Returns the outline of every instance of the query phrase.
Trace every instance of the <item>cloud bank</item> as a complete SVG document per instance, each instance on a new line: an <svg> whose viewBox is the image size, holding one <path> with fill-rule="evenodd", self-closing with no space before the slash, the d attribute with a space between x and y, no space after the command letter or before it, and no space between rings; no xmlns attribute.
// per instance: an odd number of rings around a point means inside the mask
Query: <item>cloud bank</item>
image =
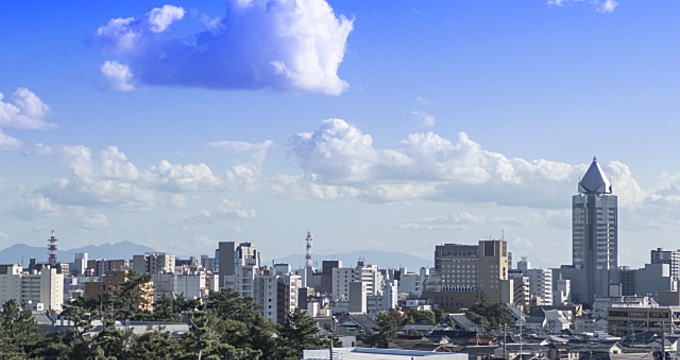
<svg viewBox="0 0 680 360"><path fill-rule="evenodd" d="M462 131L452 140L431 132L410 134L394 148L386 149L376 148L370 135L341 119L329 119L322 122L319 129L295 135L289 141L290 150L305 174L299 176L280 176L275 179L278 183L274 188L275 192L285 193L284 188L292 188L291 194L308 194L320 198L358 198L366 201L377 202L423 199L442 201L492 203L508 206L523 206L541 208L562 208L570 202L566 194L574 194L579 177L584 173L588 164L570 164L540 159L527 159L512 157L485 149ZM624 205L641 201L645 196L627 165L614 161L605 166Z"/></svg>
<svg viewBox="0 0 680 360"><path fill-rule="evenodd" d="M338 76L338 69L343 59L348 36L353 27L353 22L341 15L337 16L326 0L227 0L227 14L217 22L213 21L205 30L187 37L180 37L171 31L174 24L185 20L186 10L178 6L168 5L153 9L141 17L115 18L97 29L95 37L105 54L116 58L104 63L101 69L112 89L130 91L135 83L163 86L179 86L221 89L268 89L297 92L316 92L333 95L341 94L347 87L347 83Z"/></svg>

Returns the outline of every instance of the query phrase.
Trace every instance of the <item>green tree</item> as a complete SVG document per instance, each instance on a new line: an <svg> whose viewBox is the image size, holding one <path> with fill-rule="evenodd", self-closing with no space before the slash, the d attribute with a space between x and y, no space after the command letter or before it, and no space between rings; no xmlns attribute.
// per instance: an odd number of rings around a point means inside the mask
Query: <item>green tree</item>
<svg viewBox="0 0 680 360"><path fill-rule="evenodd" d="M275 324L266 319L259 313L258 308L252 299L240 297L239 293L229 290L224 290L212 294L206 302L206 309L215 315L217 319L211 323L214 329L219 333L222 342L232 345L236 348L256 351L261 353L263 359L274 359L276 355L275 337L276 331Z"/></svg>
<svg viewBox="0 0 680 360"><path fill-rule="evenodd" d="M137 337L133 347L130 352L131 353L130 360L168 359L168 360L177 358L182 349L180 342L172 336L170 332L156 330L154 331L150 331Z"/></svg>
<svg viewBox="0 0 680 360"><path fill-rule="evenodd" d="M367 339L368 344L373 347L388 348L390 343L396 339L397 334L401 329L405 321L404 316L398 311L394 310L390 310L387 312L379 312L376 318L376 322L380 329L378 332L372 335Z"/></svg>
<svg viewBox="0 0 680 360"><path fill-rule="evenodd" d="M436 324L436 317L434 312L427 310L407 309L406 312L407 322L410 324Z"/></svg>
<svg viewBox="0 0 680 360"><path fill-rule="evenodd" d="M315 321L297 308L295 311L287 315L284 322L278 326L277 348L279 352L279 359L300 359L304 349L318 349L328 347L328 341L325 336L321 335Z"/></svg>
<svg viewBox="0 0 680 360"><path fill-rule="evenodd" d="M126 320L130 319L137 320L143 319L150 314L142 309L149 304L150 299L147 299L144 290L144 286L150 282L151 278L149 274L145 274L141 275L131 271L127 274L127 280L118 286L117 290L112 298L114 312L111 314L114 319L119 320Z"/></svg>
<svg viewBox="0 0 680 360"><path fill-rule="evenodd" d="M512 314L505 304L501 303L491 303L483 301L472 306L465 311L466 316L475 323L481 325L485 328L494 330L499 329L504 325L510 325L514 322L514 318Z"/></svg>
<svg viewBox="0 0 680 360"><path fill-rule="evenodd" d="M13 299L6 302L3 306L3 310L0 316L0 354L5 358L11 359L15 358L17 359L25 357L32 352L40 341L41 336L37 330L37 325L30 310L22 309Z"/></svg>
<svg viewBox="0 0 680 360"><path fill-rule="evenodd" d="M189 311L196 308L200 305L200 301L193 299L188 299L182 296L172 297L165 296L154 303L154 311L146 317L148 318L146 319L158 321L181 321L184 319L184 315Z"/></svg>

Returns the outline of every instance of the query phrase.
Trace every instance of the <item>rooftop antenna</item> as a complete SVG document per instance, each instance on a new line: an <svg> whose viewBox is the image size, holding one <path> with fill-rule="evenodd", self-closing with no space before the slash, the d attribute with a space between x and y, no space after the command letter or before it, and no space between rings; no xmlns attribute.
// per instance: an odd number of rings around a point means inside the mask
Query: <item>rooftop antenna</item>
<svg viewBox="0 0 680 360"><path fill-rule="evenodd" d="M501 240L505 241L503 240L505 240L504 235L504 230L502 227L502 229L501 232L502 230Z"/></svg>
<svg viewBox="0 0 680 360"><path fill-rule="evenodd" d="M311 232L308 231L305 239L306 241L306 253L305 258L306 262L305 266L308 270L313 268L312 253L312 236Z"/></svg>
<svg viewBox="0 0 680 360"><path fill-rule="evenodd" d="M55 232L53 229L51 232L51 236L48 240L48 262L51 267L55 267L56 265L56 261L57 257L56 255L57 247L56 243L58 240L55 236Z"/></svg>

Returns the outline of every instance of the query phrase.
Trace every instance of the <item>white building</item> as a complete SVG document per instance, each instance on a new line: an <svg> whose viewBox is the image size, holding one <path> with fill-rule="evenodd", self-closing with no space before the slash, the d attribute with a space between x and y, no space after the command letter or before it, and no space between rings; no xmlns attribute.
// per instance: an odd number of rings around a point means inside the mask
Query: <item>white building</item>
<svg viewBox="0 0 680 360"><path fill-rule="evenodd" d="M4 267L4 273L0 273L0 302L3 304L9 300L13 299L23 306L30 304L43 304L44 308L55 311L61 311L64 302L63 298L64 294L64 278L63 274L57 272L57 268L46 268L40 271L36 271L32 273L24 272L20 265L8 265Z"/></svg>
<svg viewBox="0 0 680 360"><path fill-rule="evenodd" d="M354 278L354 268L332 268L332 285L333 293L332 291L333 300L349 300L350 294L350 284Z"/></svg>
<svg viewBox="0 0 680 360"><path fill-rule="evenodd" d="M204 298L208 295L210 291L215 291L214 277L204 271L200 271L190 272L189 271L182 273L160 273L154 274L152 278L154 285L154 299L158 300L163 297L174 297L181 296L190 299L195 299ZM211 279L213 282L213 287L209 288Z"/></svg>
<svg viewBox="0 0 680 360"><path fill-rule="evenodd" d="M254 244L248 242L236 243L229 241L229 242L219 242L219 261L220 289L225 288L238 292L241 296L246 297L254 298L255 279L260 269L260 255Z"/></svg>
<svg viewBox="0 0 680 360"><path fill-rule="evenodd" d="M552 294L553 296L552 271L549 269L528 269L525 273L529 279L529 288L532 299L536 301L536 305L549 306L553 305Z"/></svg>
<svg viewBox="0 0 680 360"><path fill-rule="evenodd" d="M73 273L77 275L84 275L87 268L88 257L88 253L84 252L86 253L75 253L74 258L74 262Z"/></svg>
<svg viewBox="0 0 680 360"><path fill-rule="evenodd" d="M262 315L269 320L273 322L282 322L288 314L299 307L298 293L302 285L302 277L293 273L278 273L275 268L265 267L256 275L254 283L254 293L253 298L256 304L259 305Z"/></svg>
<svg viewBox="0 0 680 360"><path fill-rule="evenodd" d="M353 282L360 282L364 284L367 295L382 295L382 291L384 286L383 277L377 265L366 265L360 260L355 268L332 268L332 276L333 300L346 300L350 299L350 284Z"/></svg>

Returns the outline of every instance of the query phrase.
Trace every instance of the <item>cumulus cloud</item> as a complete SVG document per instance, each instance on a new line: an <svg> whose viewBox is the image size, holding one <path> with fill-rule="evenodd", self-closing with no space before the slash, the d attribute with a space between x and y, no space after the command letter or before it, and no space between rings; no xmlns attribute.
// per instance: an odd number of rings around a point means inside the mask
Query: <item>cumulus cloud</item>
<svg viewBox="0 0 680 360"><path fill-rule="evenodd" d="M180 7L169 5L165 5L160 8L155 8L151 10L148 14L148 22L150 26L150 31L157 33L163 32L174 22L183 18L185 14L185 10Z"/></svg>
<svg viewBox="0 0 680 360"><path fill-rule="evenodd" d="M184 20L185 10L180 7L169 5L153 9L142 17L115 18L97 29L95 37L105 53L116 58L116 63L112 62L107 77L120 80L123 74L130 77L117 84L130 84L131 80L143 84L166 86L182 86L224 89L270 89L298 92L317 92L334 95L341 94L347 87L347 83L338 76L338 69L343 59L348 36L353 26L352 20L337 15L325 0L227 0L227 13L216 25L214 20L201 32L188 36L180 36L171 32L173 23Z"/></svg>
<svg viewBox="0 0 680 360"><path fill-rule="evenodd" d="M71 171L69 175L57 179L37 190L38 194L53 203L64 206L77 207L106 207L127 210L144 210L156 207L159 199L166 199L167 203L180 207L186 206L186 193L216 192L242 188L252 189L258 185L261 174L260 162L265 159L263 154L252 157L244 156L245 160L231 167L222 175L216 174L206 163L188 164L176 164L164 159L146 168L140 168L130 161L124 153L114 146L110 146L93 155L92 150L86 146L77 145L59 147L54 153L63 165ZM257 144L251 144L255 149Z"/></svg>
<svg viewBox="0 0 680 360"><path fill-rule="evenodd" d="M106 79L110 89L121 91L129 91L134 90L134 86L132 83L132 73L129 67L114 61L105 61L100 70L102 74Z"/></svg>
<svg viewBox="0 0 680 360"><path fill-rule="evenodd" d="M15 205L13 209L9 213L15 217L25 220L31 220L42 217L48 217L59 216L63 214L63 211L61 207L55 204L48 198L40 194L35 194L23 199L23 201Z"/></svg>
<svg viewBox="0 0 680 360"><path fill-rule="evenodd" d="M4 131L8 129L23 130L44 130L54 128L54 124L46 122L45 118L49 112L49 106L42 101L35 93L26 88L18 88L12 95L9 100L5 100L4 94L0 92L0 150L19 150L23 148L23 143L18 139L8 135Z"/></svg>
<svg viewBox="0 0 680 360"><path fill-rule="evenodd" d="M396 201L419 198L447 201L483 202L512 206L525 206L543 208L557 208L565 206L564 194L574 193L578 179L584 172L589 164L570 164L540 159L531 160L509 156L485 149L461 131L453 141L432 132L410 134L393 149L379 149L374 146L372 137L341 119L324 120L319 129L313 132L297 134L290 139L289 146L305 174L297 177L277 177L274 191L283 194L286 181L294 190L290 193L305 193L317 197L353 197L368 201ZM610 162L605 167L625 205L641 201L647 195L640 188L628 167L620 162Z"/></svg>

